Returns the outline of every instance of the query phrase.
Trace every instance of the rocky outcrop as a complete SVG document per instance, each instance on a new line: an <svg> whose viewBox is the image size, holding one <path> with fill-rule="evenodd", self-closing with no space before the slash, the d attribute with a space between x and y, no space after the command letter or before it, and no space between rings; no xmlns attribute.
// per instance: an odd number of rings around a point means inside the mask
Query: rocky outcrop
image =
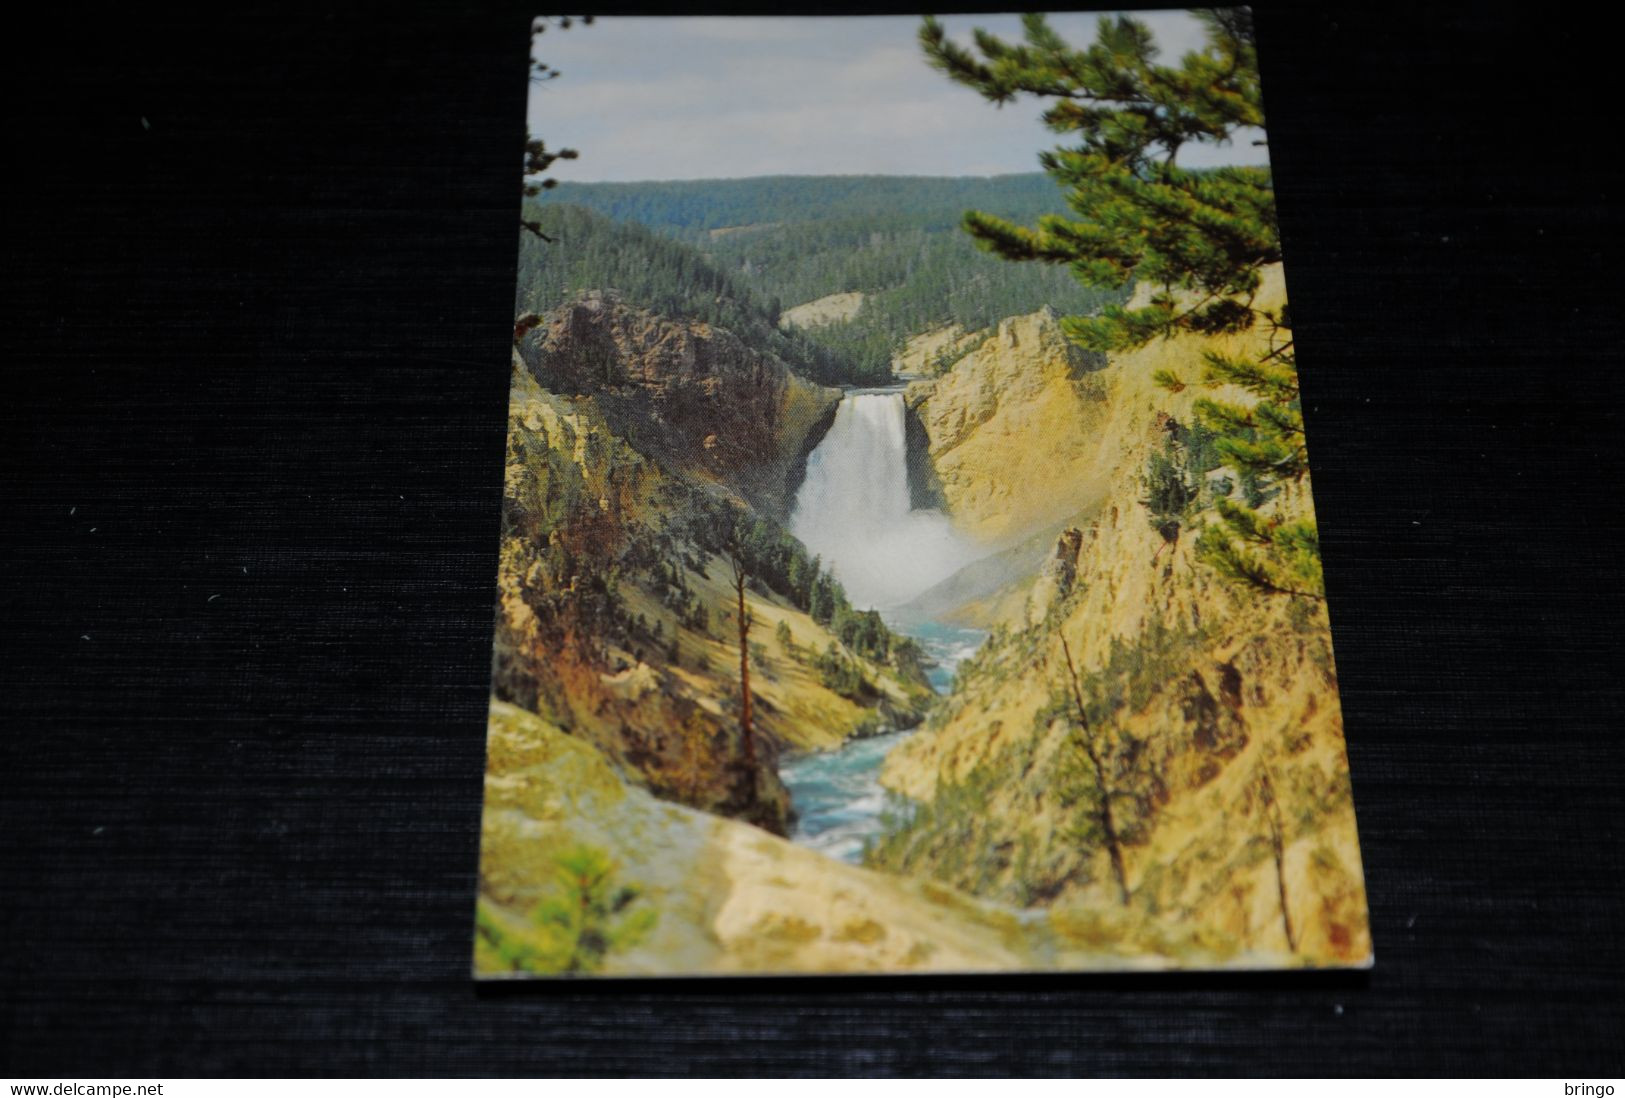
<svg viewBox="0 0 1625 1098"><path fill-rule="evenodd" d="M1149 940L1112 913L1022 911L932 882L903 878L848 865L747 826L656 799L627 783L594 747L517 707L494 702L490 714L474 975L493 978L562 974L572 960L580 971L626 976L749 973L931 972L1158 968L1176 964L1245 966L1280 962L1278 955L1211 948L1194 938L1175 935ZM589 858L602 874L602 891L615 897L616 909L590 930L606 948L579 948L580 927L537 920L565 886L559 868L570 858Z"/></svg>
<svg viewBox="0 0 1625 1098"><path fill-rule="evenodd" d="M614 431L671 471L699 476L730 489L764 513L784 518L794 491L793 474L831 420L840 391L814 384L792 373L779 358L752 348L729 331L696 321L669 318L630 306L613 294L594 290L547 314L523 344L524 363L544 388L559 394L593 394Z"/></svg>
<svg viewBox="0 0 1625 1098"><path fill-rule="evenodd" d="M787 330L801 328L813 328L850 320L857 315L861 308L866 295L860 292L842 292L828 295L807 303L782 310L779 320L780 326Z"/></svg>
<svg viewBox="0 0 1625 1098"><path fill-rule="evenodd" d="M1097 471L1108 392L1099 374L1103 361L1064 339L1055 311L1049 309L1006 320L944 376L910 384L905 397L922 430L933 483L957 528L977 540L999 546L1012 545L1042 529L1056 527L1105 490Z"/></svg>
<svg viewBox="0 0 1625 1098"><path fill-rule="evenodd" d="M989 337L990 330L968 332L958 324L950 324L912 337L893 357L891 363L893 375L902 381L934 377L942 373Z"/></svg>
<svg viewBox="0 0 1625 1098"><path fill-rule="evenodd" d="M946 510L946 504L941 483L932 457L930 439L916 407L905 406L904 418L905 438L905 452L911 509Z"/></svg>
<svg viewBox="0 0 1625 1098"><path fill-rule="evenodd" d="M1084 539L1084 532L1075 527L1068 527L1058 538L1051 555L1041 567L1030 594L1027 609L1028 625L1038 625L1045 617L1054 603L1070 594L1075 584L1079 555Z"/></svg>

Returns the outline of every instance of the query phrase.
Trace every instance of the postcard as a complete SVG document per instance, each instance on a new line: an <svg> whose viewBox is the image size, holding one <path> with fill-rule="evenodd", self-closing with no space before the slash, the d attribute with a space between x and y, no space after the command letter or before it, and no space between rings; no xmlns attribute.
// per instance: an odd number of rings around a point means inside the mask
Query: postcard
<svg viewBox="0 0 1625 1098"><path fill-rule="evenodd" d="M474 960L478 978L1366 967L1372 952L1251 14L1237 10L917 17L546 18L535 22L501 532Z"/></svg>

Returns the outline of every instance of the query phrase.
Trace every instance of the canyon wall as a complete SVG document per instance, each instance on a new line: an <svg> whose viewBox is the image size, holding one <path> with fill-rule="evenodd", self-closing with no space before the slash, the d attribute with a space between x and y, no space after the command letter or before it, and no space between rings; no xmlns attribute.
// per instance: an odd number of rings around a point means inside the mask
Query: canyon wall
<svg viewBox="0 0 1625 1098"><path fill-rule="evenodd" d="M806 425L821 411L823 392L741 351L729 333L580 305L548 318L544 346L566 348L563 357L514 362L496 614L493 686L496 697L537 713L596 746L635 783L669 799L783 832L790 821L788 799L776 771L783 750L836 746L848 736L917 722L931 695L922 670L900 657L890 663L851 648L763 573L746 583L754 733L747 744L742 731L738 602L729 562L719 548L720 530L744 515L729 496L759 494L772 504L771 479L753 481L741 467L708 465L714 452L777 453L780 470L805 442ZM583 348L593 340L608 355L633 328L656 347L630 362L600 362L604 375L618 379L603 392L588 391ZM745 430L730 402L736 397L788 434ZM577 392L563 395L543 388L542 376ZM704 444L720 434L733 442Z"/></svg>
<svg viewBox="0 0 1625 1098"><path fill-rule="evenodd" d="M1299 964L1367 964L1371 950L1329 626L1323 601L1262 593L1228 584L1195 558L1195 536L1212 511L1197 513L1171 542L1152 523L1144 501L1146 464L1193 415L1202 394L1246 401L1246 395L1192 385L1172 393L1152 380L1161 369L1198 381L1204 352L1259 353L1262 332L1223 337L1181 336L1113 357L1102 369L1070 363L1054 346L1054 321L1042 314L1001 324L1007 333L914 392L948 508L957 519L994 542L1038 530L1045 548L997 594L981 600L994 633L977 657L962 666L954 696L887 760L882 780L918 805L912 821L871 852L870 863L1019 906L1126 919L1147 935L1179 929L1238 952L1271 951ZM1312 507L1308 478L1283 487L1262 509L1267 518L1299 518ZM1270 271L1257 304L1272 308L1285 298L1279 267ZM1106 829L1098 809L1105 797L1114 811Z"/></svg>
<svg viewBox="0 0 1625 1098"><path fill-rule="evenodd" d="M1008 546L1064 520L1105 490L1097 470L1107 414L1107 390L1100 376L1101 360L1066 341L1051 310L1003 320L945 375L909 384L905 399L919 425L933 478L930 488L963 533L987 545Z"/></svg>

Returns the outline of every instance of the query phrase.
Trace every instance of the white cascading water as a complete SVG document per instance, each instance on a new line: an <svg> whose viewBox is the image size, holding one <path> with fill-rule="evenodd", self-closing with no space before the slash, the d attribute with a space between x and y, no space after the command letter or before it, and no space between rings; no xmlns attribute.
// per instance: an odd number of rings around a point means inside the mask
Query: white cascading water
<svg viewBox="0 0 1625 1098"><path fill-rule="evenodd" d="M953 532L949 519L938 510L911 510L907 468L904 400L901 392L860 392L846 395L827 434L809 457L805 479L796 496L790 523L791 532L830 567L856 609L883 609L902 605L970 562L977 556L971 545Z"/></svg>

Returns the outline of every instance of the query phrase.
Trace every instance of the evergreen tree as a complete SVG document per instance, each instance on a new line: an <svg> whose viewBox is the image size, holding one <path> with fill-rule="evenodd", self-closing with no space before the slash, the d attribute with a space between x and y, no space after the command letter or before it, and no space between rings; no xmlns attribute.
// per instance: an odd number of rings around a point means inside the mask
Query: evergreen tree
<svg viewBox="0 0 1625 1098"><path fill-rule="evenodd" d="M1065 188L1072 216L1045 215L1031 228L973 211L965 214L964 228L987 250L1006 259L1065 264L1080 281L1100 288L1147 282L1154 291L1142 306L1107 305L1097 315L1064 317L1062 329L1081 345L1099 351L1130 349L1178 333L1218 334L1263 328L1269 339L1267 353L1247 359L1206 354L1202 382L1241 388L1251 400L1202 399L1195 405L1199 424L1216 433L1215 450L1242 476L1265 488L1299 483L1308 469L1289 312L1256 307L1263 269L1282 260L1271 180L1267 167L1181 168L1176 157L1188 143L1227 144L1243 129L1264 122L1251 13L1240 8L1203 12L1207 47L1188 53L1177 66L1157 63L1158 49L1146 25L1129 17L1101 17L1095 43L1079 50L1064 42L1039 14L1023 16L1024 42L1015 45L978 29L974 51L949 40L939 22L926 18L919 36L931 65L999 105L1025 94L1052 101L1042 116L1046 126L1078 143L1039 154L1044 169ZM1217 501L1218 520L1197 538L1198 557L1229 579L1259 591L1322 598L1318 542L1312 518L1287 521L1260 512L1258 504ZM1186 384L1169 370L1157 380L1173 392Z"/></svg>
<svg viewBox="0 0 1625 1098"><path fill-rule="evenodd" d="M1084 286L1065 270L1040 264L1009 265L982 251L958 227L965 207L974 206L1021 220L1067 209L1049 177L1036 172L985 179L870 177L776 177L705 182L562 183L529 213L544 233L569 242L571 227L549 217L548 210L569 206L603 215L619 234L635 228L665 246L686 248L729 285L708 295L699 287L684 307L697 312L715 312L719 293L727 300L749 299L769 330L779 323L784 308L836 293L862 292L863 306L850 318L773 334L774 340L799 345L805 369L780 350L787 363L821 381L873 385L891 381L891 361L913 335L952 323L973 332L1049 304L1064 313L1086 313L1127 294ZM658 269L621 248L615 287L628 291L658 275ZM546 251L530 248L551 264L556 260ZM583 217L571 217L579 239ZM627 248L647 248L628 239Z"/></svg>
<svg viewBox="0 0 1625 1098"><path fill-rule="evenodd" d="M528 133L524 148L524 162L522 191L525 197L532 198L557 185L557 180L543 174L560 159L576 159L579 155L576 150L567 148L549 150L543 139ZM539 17L532 22L532 44L550 25L567 30L576 18L588 26L594 21L591 15L573 17L567 16ZM557 78L561 73L536 57L533 52L530 62L530 78L532 83L540 85ZM522 227L544 240L552 240L535 220L521 218Z"/></svg>
<svg viewBox="0 0 1625 1098"><path fill-rule="evenodd" d="M657 922L657 912L645 904L634 907L642 894L635 886L614 884L617 867L605 850L580 844L555 854L552 889L533 907L525 924L504 918L486 897L479 898L476 915L476 948L494 967L517 972L578 974L599 971L611 953L633 948L645 938Z"/></svg>
<svg viewBox="0 0 1625 1098"><path fill-rule="evenodd" d="M758 761L752 715L752 695L749 671L750 667L748 634L755 622L745 599L745 591L751 577L745 549L732 548L728 555L736 598L736 614L740 667L740 714L739 718L745 765L752 773L752 780Z"/></svg>
<svg viewBox="0 0 1625 1098"><path fill-rule="evenodd" d="M1123 843L1113 803L1113 791L1104 757L1102 740L1090 720L1075 663L1065 636L1062 632L1060 638L1072 699L1075 709L1076 732L1073 742L1076 754L1089 763L1086 775L1094 807L1084 827L1073 829L1077 837L1105 845L1121 902L1126 907L1130 897L1122 848Z"/></svg>

